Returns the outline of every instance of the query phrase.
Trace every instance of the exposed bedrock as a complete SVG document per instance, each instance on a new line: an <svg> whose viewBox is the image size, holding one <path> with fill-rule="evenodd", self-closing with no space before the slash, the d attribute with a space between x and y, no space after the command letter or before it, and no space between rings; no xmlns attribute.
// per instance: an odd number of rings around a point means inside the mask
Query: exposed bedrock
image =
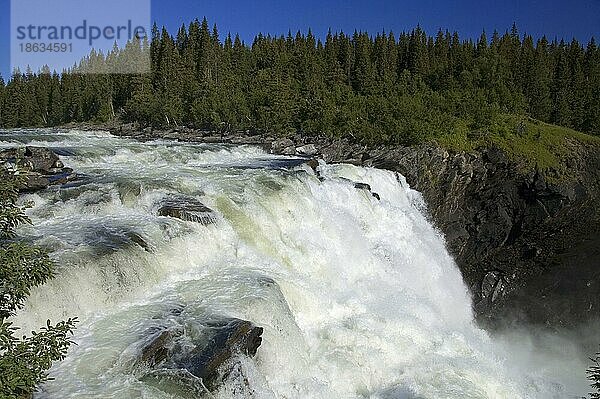
<svg viewBox="0 0 600 399"><path fill-rule="evenodd" d="M18 169L24 177L24 185L21 191L26 192L31 192L45 189L52 185L61 185L73 180L77 177L73 172L73 170L64 166L57 154L48 148L27 146L28 147L13 148L0 150L0 164L6 168L14 169Z"/></svg>
<svg viewBox="0 0 600 399"><path fill-rule="evenodd" d="M452 153L437 147L402 148L371 158L372 165L391 168L403 174L411 186L423 193L433 221L445 235L448 248L454 257L473 296L474 309L480 321L489 326L498 327L511 322L526 322L556 327L569 326L600 317L600 153L577 143L579 158L567 161L569 177L549 181L545 174L535 171L523 172L497 148L487 148L470 153Z"/></svg>

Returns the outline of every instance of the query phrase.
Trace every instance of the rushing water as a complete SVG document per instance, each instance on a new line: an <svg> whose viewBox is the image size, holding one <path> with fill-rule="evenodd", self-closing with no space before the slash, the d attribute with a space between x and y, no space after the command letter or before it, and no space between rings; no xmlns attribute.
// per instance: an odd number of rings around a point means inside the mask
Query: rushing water
<svg viewBox="0 0 600 399"><path fill-rule="evenodd" d="M160 141L141 143L96 132L38 130L8 132L0 137L0 146L39 145L61 150L63 163L82 175L81 182L22 197L34 226L21 228L19 233L50 249L59 266L59 277L35 291L16 322L27 331L45 323L77 315L81 319L69 357L51 370L55 380L45 385L38 398L166 398L177 397L140 380L133 366L137 349L149 328L164 322L171 308L185 305L184 320L195 320L215 314L242 318L264 327L263 342L255 359L242 359L242 368L248 385L233 377L213 397L296 398L525 398L577 397L587 392L583 362L568 346L541 354L531 348L525 336L493 338L474 324L469 294L441 236L426 219L420 194L410 189L402 177L391 172L344 165L320 165L321 181L310 168L250 146L196 145ZM217 223L208 226L156 215L159 201L175 192L195 197L218 213ZM123 237L132 232L143 238L150 252L137 245L123 245ZM353 182L369 183L381 202L367 191L354 188Z"/></svg>

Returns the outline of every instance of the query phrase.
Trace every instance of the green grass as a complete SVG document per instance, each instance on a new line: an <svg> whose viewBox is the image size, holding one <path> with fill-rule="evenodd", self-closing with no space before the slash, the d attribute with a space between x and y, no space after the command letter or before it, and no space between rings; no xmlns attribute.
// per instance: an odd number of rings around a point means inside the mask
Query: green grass
<svg viewBox="0 0 600 399"><path fill-rule="evenodd" d="M583 146L592 146L600 150L600 138L575 131L571 129L541 122L530 118L508 115L503 115L495 118L491 126L484 131L476 132L470 132L465 128L450 134L438 137L434 141L440 145L452 151L464 151L469 152L484 146L495 145L504 150L511 161L515 162L521 172L526 173L536 169L545 174L548 178L561 180L571 177L570 172L566 166L566 160L570 157L577 156Z"/></svg>

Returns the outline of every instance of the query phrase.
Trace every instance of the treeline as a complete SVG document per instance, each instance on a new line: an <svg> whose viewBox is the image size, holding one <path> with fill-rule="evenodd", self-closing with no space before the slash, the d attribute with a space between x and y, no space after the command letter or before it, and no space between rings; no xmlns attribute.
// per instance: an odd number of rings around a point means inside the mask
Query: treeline
<svg viewBox="0 0 600 399"><path fill-rule="evenodd" d="M440 31L432 38L419 27L397 37L392 33L380 33L373 37L364 32L328 34L323 42L310 33L275 37L258 35L250 47L229 34L222 42L216 27L211 30L205 19L181 27L175 36L154 26L150 42L129 44L150 54L151 73L134 75L114 74L82 74L80 69L61 74L39 73L15 73L8 84L0 83L0 125L7 128L26 126L54 126L69 122L104 122L114 118L159 127L183 125L210 130L253 130L284 135L291 132L321 133L331 135L348 135L368 141L411 143L452 132L481 131L492 128L500 114L520 114L593 134L600 135L600 52L593 38L585 47L575 39L568 43L542 38L536 41L529 35L520 36L515 27L501 35L496 32L488 38L484 32L478 41L460 39L458 34ZM124 52L116 50L106 55L94 53L84 61L85 70L100 71Z"/></svg>

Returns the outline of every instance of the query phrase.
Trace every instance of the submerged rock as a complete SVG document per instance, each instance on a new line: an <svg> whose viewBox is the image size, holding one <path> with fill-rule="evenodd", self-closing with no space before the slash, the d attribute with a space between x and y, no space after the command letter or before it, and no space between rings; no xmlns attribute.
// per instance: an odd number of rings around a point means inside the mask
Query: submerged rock
<svg viewBox="0 0 600 399"><path fill-rule="evenodd" d="M354 185L355 189L365 190L369 191L372 195L372 196L378 200L381 200L380 195L377 193L373 192L371 187L369 184L358 182L354 183Z"/></svg>
<svg viewBox="0 0 600 399"><path fill-rule="evenodd" d="M169 354L169 350L168 347L174 337L173 331L167 330L160 330L156 334L150 338L149 343L142 348L139 360L150 367L154 367L156 365L161 363L166 360Z"/></svg>
<svg viewBox="0 0 600 399"><path fill-rule="evenodd" d="M255 356L262 340L263 327L258 327L248 321L232 318L226 318L197 323L186 322L183 327L155 330L141 350L137 364L149 367L150 371L143 376L143 380L151 382L159 388L170 390L168 382L183 385L190 390L199 391L198 386L210 390L216 390L236 367L236 356Z"/></svg>
<svg viewBox="0 0 600 399"><path fill-rule="evenodd" d="M130 232L126 232L126 236L129 241L134 244L142 248L144 251L149 252L153 252L154 249L147 241L142 235L134 231L128 231Z"/></svg>
<svg viewBox="0 0 600 399"><path fill-rule="evenodd" d="M219 378L221 367L226 365L236 354L240 354L252 357L256 355L258 347L262 344L262 338L263 328L255 326L251 322L237 319L231 319L213 323L208 323L208 327L213 330L213 335L208 345L204 348L198 348L190 353L190 356L181 365L192 374L203 379L204 383L209 389L213 389L217 387L221 381ZM223 377L224 379L231 370L225 370Z"/></svg>
<svg viewBox="0 0 600 399"><path fill-rule="evenodd" d="M194 222L206 225L216 223L216 217L214 211L203 204L199 201L191 197L181 196L172 196L162 201L159 206L158 211L158 216L166 216L180 219L186 221Z"/></svg>

